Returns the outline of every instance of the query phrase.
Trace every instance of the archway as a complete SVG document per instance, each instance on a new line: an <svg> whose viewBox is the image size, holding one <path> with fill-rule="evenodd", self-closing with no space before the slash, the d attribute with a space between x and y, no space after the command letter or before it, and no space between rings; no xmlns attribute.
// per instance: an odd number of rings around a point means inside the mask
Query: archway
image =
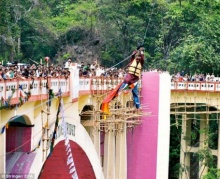
<svg viewBox="0 0 220 179"><path fill-rule="evenodd" d="M71 178L71 174L69 174L69 167L66 162L67 162L67 157L66 152L65 141L60 141L55 147L50 157L46 161L39 177L39 179L58 179L62 178L63 179L67 179ZM96 178L91 164L86 154L80 146L76 143L70 140L70 145L72 152L74 163L78 177L80 179L94 179Z"/></svg>
<svg viewBox="0 0 220 179"><path fill-rule="evenodd" d="M85 128L88 133L93 140L93 131L94 115L94 106L90 105L85 105L80 115L81 117L81 123Z"/></svg>
<svg viewBox="0 0 220 179"><path fill-rule="evenodd" d="M24 115L18 115L20 116L15 116L9 120L9 126L6 130L6 154L7 152L6 159L6 172L9 174L19 173L20 174L29 173L29 171L36 155L35 153L29 153L31 150L31 145L32 127L34 126L31 122L28 116ZM22 168L18 166L22 164Z"/></svg>
<svg viewBox="0 0 220 179"><path fill-rule="evenodd" d="M31 127L35 126L33 125L32 125L30 120L28 116L24 115L19 115L21 116L15 116L9 120L9 126L7 130L6 131L6 153L13 152L29 152L31 149L31 131L32 131Z"/></svg>

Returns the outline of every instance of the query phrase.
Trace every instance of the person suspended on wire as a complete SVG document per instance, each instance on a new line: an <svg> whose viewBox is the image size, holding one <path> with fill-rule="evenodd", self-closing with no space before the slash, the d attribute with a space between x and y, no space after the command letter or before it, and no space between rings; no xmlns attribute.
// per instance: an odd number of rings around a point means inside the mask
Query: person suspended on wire
<svg viewBox="0 0 220 179"><path fill-rule="evenodd" d="M131 59L129 65L128 63L127 73L122 84L119 89L119 93L124 89L128 88L132 89L132 93L135 107L138 109L142 108L141 107L139 97L138 86L138 82L141 76L141 72L144 64L144 48L142 45L138 47L137 48L132 54Z"/></svg>
<svg viewBox="0 0 220 179"><path fill-rule="evenodd" d="M134 100L134 104L137 109L141 109L141 107L139 97L138 86L138 82L140 78L142 69L144 64L144 48L141 44L141 46L138 46L136 50L132 53L130 61L128 65L127 66L127 73L122 83L120 84L107 95L104 99L102 103L101 110L105 113L110 113L109 108L109 102L119 95L122 90L127 89L132 89L133 98Z"/></svg>

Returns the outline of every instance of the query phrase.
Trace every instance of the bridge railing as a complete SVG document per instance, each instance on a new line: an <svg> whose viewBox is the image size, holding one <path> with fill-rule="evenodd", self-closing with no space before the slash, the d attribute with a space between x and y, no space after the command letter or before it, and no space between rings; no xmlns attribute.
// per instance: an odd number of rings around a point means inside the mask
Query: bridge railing
<svg viewBox="0 0 220 179"><path fill-rule="evenodd" d="M113 89L119 84L123 81L123 78L109 78L97 77L87 78L81 77L79 80L79 93L82 94L102 94L109 91Z"/></svg>
<svg viewBox="0 0 220 179"><path fill-rule="evenodd" d="M39 78L20 80L16 79L0 81L0 100L8 100L10 97L12 104L17 102L20 97L24 97L28 92L32 93L29 99L31 101L42 99L48 99L47 82L50 89L52 89L54 94L58 93L60 88L64 96L70 96L70 80L63 77L60 78ZM82 77L77 80L72 79L72 83L77 83L78 85L77 92L78 90L79 95L86 94L103 94L115 88L119 84L124 80L121 78L105 78L101 77L89 78L84 78ZM175 90L182 91L180 90L197 91L203 91L220 92L220 82L171 82L171 90Z"/></svg>
<svg viewBox="0 0 220 179"><path fill-rule="evenodd" d="M10 97L11 101L11 104L16 103L18 102L20 97L24 97L27 96L27 92L31 94L29 100L32 101L40 99L47 99L48 95L47 88L47 84L49 88L53 90L53 93L58 93L58 92L60 88L64 96L65 95L69 95L69 91L70 87L69 79L66 79L63 77L59 78L43 78L23 79L25 80L19 79L10 79L2 81L0 81L0 100L3 101L7 101Z"/></svg>
<svg viewBox="0 0 220 179"><path fill-rule="evenodd" d="M201 92L203 91L218 92L220 91L220 83L218 82L199 82L195 81L195 82L188 81L186 82L171 82L171 90L180 90L197 91L201 91Z"/></svg>

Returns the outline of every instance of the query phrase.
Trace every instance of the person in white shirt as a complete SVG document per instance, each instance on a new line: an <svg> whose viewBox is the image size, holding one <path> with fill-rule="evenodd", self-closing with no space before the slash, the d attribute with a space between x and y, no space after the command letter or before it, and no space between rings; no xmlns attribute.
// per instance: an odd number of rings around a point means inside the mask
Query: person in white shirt
<svg viewBox="0 0 220 179"><path fill-rule="evenodd" d="M118 76L119 78L123 78L125 74L122 69L119 69L118 73L119 71Z"/></svg>
<svg viewBox="0 0 220 179"><path fill-rule="evenodd" d="M206 76L206 81L209 82L210 80L210 76L209 72Z"/></svg>
<svg viewBox="0 0 220 179"><path fill-rule="evenodd" d="M210 77L210 81L213 82L215 81L215 76L213 72L212 75Z"/></svg>
<svg viewBox="0 0 220 179"><path fill-rule="evenodd" d="M100 66L98 66L96 70L96 76L98 76L98 77L102 75L104 72L105 74L104 67Z"/></svg>
<svg viewBox="0 0 220 179"><path fill-rule="evenodd" d="M65 64L65 68L70 68L72 64L72 59L70 58L68 58L67 62Z"/></svg>
<svg viewBox="0 0 220 179"><path fill-rule="evenodd" d="M97 64L98 63L94 62L90 65L90 70L95 70L97 65Z"/></svg>

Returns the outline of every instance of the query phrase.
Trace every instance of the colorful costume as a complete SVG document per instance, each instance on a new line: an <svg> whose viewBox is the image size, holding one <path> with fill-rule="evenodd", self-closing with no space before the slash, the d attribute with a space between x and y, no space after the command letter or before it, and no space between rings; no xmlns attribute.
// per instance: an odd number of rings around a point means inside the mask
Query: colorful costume
<svg viewBox="0 0 220 179"><path fill-rule="evenodd" d="M141 75L141 71L144 63L144 49L141 45L140 47L139 46L132 54L132 56L129 64L128 65L128 72L125 77L123 82L117 86L114 90L111 91L109 95L108 94L104 100L103 99L101 110L106 113L109 113L108 105L111 100L118 96L121 91L128 88L131 89L132 89L133 98L134 100L134 104L137 109L141 108L140 101L138 95L138 81Z"/></svg>

